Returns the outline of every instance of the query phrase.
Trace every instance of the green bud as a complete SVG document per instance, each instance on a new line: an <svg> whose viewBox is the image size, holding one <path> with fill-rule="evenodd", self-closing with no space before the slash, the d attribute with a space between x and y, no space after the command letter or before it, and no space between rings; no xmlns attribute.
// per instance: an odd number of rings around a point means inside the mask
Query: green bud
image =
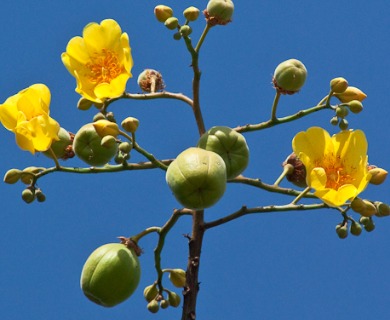
<svg viewBox="0 0 390 320"><path fill-rule="evenodd" d="M344 106L338 106L336 109L336 116L340 118L344 118L348 115L349 111L348 112L348 107Z"/></svg>
<svg viewBox="0 0 390 320"><path fill-rule="evenodd" d="M335 116L331 118L330 123L335 126L336 124L337 126L339 122L339 118L336 116Z"/></svg>
<svg viewBox="0 0 390 320"><path fill-rule="evenodd" d="M365 226L371 223L371 219L370 217L362 216L361 216L359 220L360 223L364 226Z"/></svg>
<svg viewBox="0 0 390 320"><path fill-rule="evenodd" d="M116 141L115 137L114 137L110 135L107 135L103 137L101 141L101 145L106 148L112 148L116 146Z"/></svg>
<svg viewBox="0 0 390 320"><path fill-rule="evenodd" d="M171 17L167 19L164 24L168 29L173 30L177 28L179 24L178 19L175 17Z"/></svg>
<svg viewBox="0 0 390 320"><path fill-rule="evenodd" d="M168 308L169 306L169 301L164 299L165 300L161 300L160 305L161 308L164 309Z"/></svg>
<svg viewBox="0 0 390 320"><path fill-rule="evenodd" d="M182 36L180 32L177 32L173 34L174 41L175 40L179 40L183 37Z"/></svg>
<svg viewBox="0 0 390 320"><path fill-rule="evenodd" d="M336 232L338 236L340 239L344 239L347 238L348 234L348 224L346 223L344 224L340 224L336 225Z"/></svg>
<svg viewBox="0 0 390 320"><path fill-rule="evenodd" d="M194 21L198 19L200 11L199 10L199 9L193 6L192 6L190 7L189 7L183 11L183 16L184 16L186 20L190 21Z"/></svg>
<svg viewBox="0 0 390 320"><path fill-rule="evenodd" d="M58 134L59 140L55 141L53 141L50 147L50 148L57 158L57 159L61 159L65 160L74 157L74 153L72 148L73 138L73 134L71 134L66 130L64 128L60 127ZM50 150L48 150L43 152L44 155L50 158L54 158Z"/></svg>
<svg viewBox="0 0 390 320"><path fill-rule="evenodd" d="M46 199L46 197L40 189L37 189L35 192L35 197L36 197L38 202L44 202Z"/></svg>
<svg viewBox="0 0 390 320"><path fill-rule="evenodd" d="M159 303L155 300L150 301L147 305L147 309L152 313L157 313L159 310Z"/></svg>
<svg viewBox="0 0 390 320"><path fill-rule="evenodd" d="M210 0L207 5L207 7L204 13L208 24L212 26L217 25L225 25L231 21L232 16L234 12L234 3L230 0Z"/></svg>
<svg viewBox="0 0 390 320"><path fill-rule="evenodd" d="M35 189L33 188L27 188L22 191L22 197L23 201L24 201L29 204L33 202L35 198Z"/></svg>
<svg viewBox="0 0 390 320"><path fill-rule="evenodd" d="M342 130L347 130L349 125L348 121L345 119L341 119L339 124L339 128Z"/></svg>
<svg viewBox="0 0 390 320"><path fill-rule="evenodd" d="M279 64L275 70L273 78L273 82L274 86L280 93L285 94L293 94L299 91L305 83L307 75L307 71L305 66L301 61L294 59L289 59Z"/></svg>
<svg viewBox="0 0 390 320"><path fill-rule="evenodd" d="M375 202L375 205L377 209L377 211L375 215L379 217L383 217L388 216L390 215L390 206L385 203L381 202Z"/></svg>
<svg viewBox="0 0 390 320"><path fill-rule="evenodd" d="M124 130L131 133L135 133L139 125L139 120L136 118L132 117L128 117L122 121L121 125Z"/></svg>
<svg viewBox="0 0 390 320"><path fill-rule="evenodd" d="M381 168L375 167L371 169L369 167L369 173L371 174L370 183L375 185L379 185L383 183L385 181L388 174L388 172Z"/></svg>
<svg viewBox="0 0 390 320"><path fill-rule="evenodd" d="M94 104L95 103L87 99L82 97L83 98L80 98L77 104L77 108L84 111L90 109Z"/></svg>
<svg viewBox="0 0 390 320"><path fill-rule="evenodd" d="M44 170L44 168L32 166L28 167L26 167L22 172L20 176L20 181L27 185L31 184L34 178L35 174L36 174Z"/></svg>
<svg viewBox="0 0 390 320"><path fill-rule="evenodd" d="M103 113L100 112L96 114L93 118L93 122L96 122L100 120L105 120L106 118Z"/></svg>
<svg viewBox="0 0 390 320"><path fill-rule="evenodd" d="M178 307L180 304L181 300L180 296L175 293L176 292L168 291L168 298L169 304L173 307Z"/></svg>
<svg viewBox="0 0 390 320"><path fill-rule="evenodd" d="M376 214L377 213L377 209L375 205L370 201L366 200L363 200L365 207L363 211L359 212L362 216L370 217Z"/></svg>
<svg viewBox="0 0 390 320"><path fill-rule="evenodd" d="M107 112L105 117L106 117L107 120L112 122L116 123L116 118L115 120L114 113L112 112Z"/></svg>
<svg viewBox="0 0 390 320"><path fill-rule="evenodd" d="M180 269L174 269L170 271L169 278L172 283L175 287L182 288L185 286L186 282L186 273L184 270Z"/></svg>
<svg viewBox="0 0 390 320"><path fill-rule="evenodd" d="M352 221L350 229L350 233L353 235L358 236L360 235L362 231L362 227L358 222L354 221Z"/></svg>
<svg viewBox="0 0 390 320"><path fill-rule="evenodd" d="M185 37L189 36L192 32L192 28L191 27L187 25L183 25L180 29L179 31L182 36Z"/></svg>
<svg viewBox="0 0 390 320"><path fill-rule="evenodd" d="M144 297L148 303L155 299L158 294L157 284L155 283L146 287L145 288L143 293Z"/></svg>
<svg viewBox="0 0 390 320"><path fill-rule="evenodd" d="M158 21L163 23L169 18L173 16L173 12L172 8L169 7L164 5L159 5L155 7L154 12L155 15Z"/></svg>
<svg viewBox="0 0 390 320"><path fill-rule="evenodd" d="M358 100L353 100L348 103L348 106L351 112L356 114L360 113L363 109L363 104Z"/></svg>
<svg viewBox="0 0 390 320"><path fill-rule="evenodd" d="M124 153L127 154L132 150L132 144L128 142L123 142L119 144L119 150Z"/></svg>
<svg viewBox="0 0 390 320"><path fill-rule="evenodd" d="M351 209L358 213L364 212L366 209L366 203L362 200L364 199L359 198L355 198L351 203Z"/></svg>
<svg viewBox="0 0 390 320"><path fill-rule="evenodd" d="M18 182L21 177L22 171L18 169L9 169L4 176L4 182L8 184L13 184L17 182Z"/></svg>
<svg viewBox="0 0 390 320"><path fill-rule="evenodd" d="M364 225L364 229L368 232L371 232L375 229L375 225L372 219L371 219Z"/></svg>
<svg viewBox="0 0 390 320"><path fill-rule="evenodd" d="M348 83L347 80L341 77L339 77L332 79L330 82L330 88L332 92L337 93L341 93L345 91L348 87Z"/></svg>

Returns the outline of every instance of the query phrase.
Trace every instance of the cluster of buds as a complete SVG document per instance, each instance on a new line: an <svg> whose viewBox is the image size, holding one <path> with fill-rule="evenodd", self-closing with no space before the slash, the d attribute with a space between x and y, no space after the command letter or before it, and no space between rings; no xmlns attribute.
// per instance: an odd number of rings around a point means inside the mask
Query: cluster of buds
<svg viewBox="0 0 390 320"><path fill-rule="evenodd" d="M365 231L370 232L374 230L375 229L375 225L372 218L363 216L358 220L360 221L356 221L350 218L351 222L349 226L348 221L344 221L339 224L337 224L335 229L336 233L340 239L346 239L349 233L355 236L359 236L362 233L363 227Z"/></svg>
<svg viewBox="0 0 390 320"><path fill-rule="evenodd" d="M161 306L161 309L165 309L171 306L175 308L180 305L181 299L179 295L169 290L165 289L166 297L161 294L158 289L157 283L153 283L152 285L147 286L144 290L144 297L148 303L146 308L152 313L157 313Z"/></svg>
<svg viewBox="0 0 390 320"><path fill-rule="evenodd" d="M364 199L359 198L355 198L351 203L351 209L356 212L365 217L370 217L374 216L381 217L389 216L390 214L390 209L389 205L379 201L372 201Z"/></svg>
<svg viewBox="0 0 390 320"><path fill-rule="evenodd" d="M346 118L350 111L355 114L359 113L363 110L363 106L362 101L368 96L359 89L355 87L349 85L347 80L341 77L337 77L330 81L330 94L338 98L341 103L335 107L335 115L330 121L332 125L338 125L341 130L345 130L348 129L348 122Z"/></svg>
<svg viewBox="0 0 390 320"><path fill-rule="evenodd" d="M159 5L154 8L154 13L156 17L159 22L164 23L165 27L171 30L178 30L173 36L175 40L179 40L183 37L188 37L192 33L192 29L189 25L189 23L197 20L200 12L198 8L192 6L187 8L183 11L183 15L185 19L184 24L180 25L178 18L174 16L172 8L165 5Z"/></svg>

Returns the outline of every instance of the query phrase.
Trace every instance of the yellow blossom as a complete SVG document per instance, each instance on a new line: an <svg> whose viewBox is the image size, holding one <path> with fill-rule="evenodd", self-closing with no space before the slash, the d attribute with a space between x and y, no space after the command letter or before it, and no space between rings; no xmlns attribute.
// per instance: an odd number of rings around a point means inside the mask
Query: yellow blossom
<svg viewBox="0 0 390 320"><path fill-rule="evenodd" d="M364 134L361 130L351 131L342 131L336 134L331 137L328 132L321 128L317 127L313 127L304 132L300 132L293 138L292 145L294 151L305 166L307 174L306 177L307 185L315 190L315 195L330 206L335 207L340 206L353 199L365 189L370 180L371 176L367 168L367 163L368 159L367 152L368 145Z"/></svg>
<svg viewBox="0 0 390 320"><path fill-rule="evenodd" d="M49 149L53 140L58 140L58 132L60 127L58 123L49 116L49 109L51 97L49 88L43 84L35 84L8 98L4 103L0 105L0 120L5 128L15 133L16 137L16 143L21 149L30 151L33 155L37 151L45 151Z"/></svg>
<svg viewBox="0 0 390 320"><path fill-rule="evenodd" d="M133 63L129 41L128 33L122 33L120 26L115 20L107 19L99 23L91 23L86 26L83 31L83 37L77 36L71 39L68 44L66 50L62 55L62 60L65 66L72 75L76 78L77 84L76 91L85 98L94 102L101 103L108 98L118 97L125 92L127 80L132 77L131 70Z"/></svg>

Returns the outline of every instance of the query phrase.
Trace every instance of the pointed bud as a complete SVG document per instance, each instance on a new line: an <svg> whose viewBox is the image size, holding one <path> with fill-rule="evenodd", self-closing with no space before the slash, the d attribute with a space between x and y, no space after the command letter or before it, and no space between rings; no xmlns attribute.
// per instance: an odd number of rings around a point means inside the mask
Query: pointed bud
<svg viewBox="0 0 390 320"><path fill-rule="evenodd" d="M363 109L363 103L362 105L361 101L355 100L351 100L353 101L348 102L348 106L351 112L356 114L360 113Z"/></svg>
<svg viewBox="0 0 390 320"><path fill-rule="evenodd" d="M338 125L339 121L339 118L336 116L335 116L331 118L330 123L335 126Z"/></svg>
<svg viewBox="0 0 390 320"><path fill-rule="evenodd" d="M174 269L170 271L169 278L172 283L175 287L181 288L185 286L186 282L186 273L184 270L180 269Z"/></svg>
<svg viewBox="0 0 390 320"><path fill-rule="evenodd" d="M139 120L133 117L128 117L122 121L121 125L124 130L131 133L135 133L139 125Z"/></svg>
<svg viewBox="0 0 390 320"><path fill-rule="evenodd" d="M137 82L142 91L150 93L154 93L160 91L162 91L165 87L161 72L151 69L145 69L138 77L138 78Z"/></svg>
<svg viewBox="0 0 390 320"><path fill-rule="evenodd" d="M11 169L6 172L6 173L3 180L4 180L5 183L9 184L13 184L19 181L19 180L21 176L22 171L18 169Z"/></svg>
<svg viewBox="0 0 390 320"><path fill-rule="evenodd" d="M146 287L145 288L143 293L144 297L148 303L155 299L159 292L158 293L157 284L155 283Z"/></svg>
<svg viewBox="0 0 390 320"><path fill-rule="evenodd" d="M381 217L389 216L390 214L390 206L385 203L381 202L375 202L375 205L377 209L376 216Z"/></svg>
<svg viewBox="0 0 390 320"><path fill-rule="evenodd" d="M89 110L94 104L95 103L87 99L82 97L83 98L80 98L77 104L77 108L84 111Z"/></svg>
<svg viewBox="0 0 390 320"><path fill-rule="evenodd" d="M344 224L340 224L336 225L336 232L338 236L340 239L344 239L347 238L348 234L348 224L346 223Z"/></svg>
<svg viewBox="0 0 390 320"><path fill-rule="evenodd" d="M199 10L199 9L193 6L189 7L183 11L183 14L186 20L190 21L194 21L198 19L200 11Z"/></svg>
<svg viewBox="0 0 390 320"><path fill-rule="evenodd" d="M368 96L359 89L355 87L349 86L344 92L340 93L334 94L341 102L346 103L350 102L353 100L363 101L363 100Z"/></svg>
<svg viewBox="0 0 390 320"><path fill-rule="evenodd" d="M273 84L276 90L283 94L293 94L299 91L306 81L307 73L306 67L304 65L301 61L294 59L290 59L283 62L278 65L274 72L273 80Z"/></svg>
<svg viewBox="0 0 390 320"><path fill-rule="evenodd" d="M211 26L220 25L225 25L230 22L234 11L234 3L230 0L210 0L207 5L207 9L203 11L206 18L207 24Z"/></svg>
<svg viewBox="0 0 390 320"><path fill-rule="evenodd" d="M350 233L353 235L358 236L360 235L362 231L362 227L358 222L354 221L352 221L350 228Z"/></svg>
<svg viewBox="0 0 390 320"><path fill-rule="evenodd" d="M330 88L332 92L337 93L343 93L348 88L348 84L347 80L341 77L336 77L338 78L335 78L330 81Z"/></svg>
<svg viewBox="0 0 390 320"><path fill-rule="evenodd" d="M20 176L20 181L27 185L31 184L33 182L35 175L36 174L43 171L44 169L44 168L32 166L28 167L26 167L22 172Z"/></svg>
<svg viewBox="0 0 390 320"><path fill-rule="evenodd" d="M351 209L356 212L359 213L363 212L366 208L366 205L362 198L355 198L351 203Z"/></svg>
<svg viewBox="0 0 390 320"><path fill-rule="evenodd" d="M153 300L148 303L147 308L151 313L157 313L159 310L159 303L155 300Z"/></svg>
<svg viewBox="0 0 390 320"><path fill-rule="evenodd" d="M169 304L173 307L178 307L180 305L181 299L179 295L178 295L174 292L168 291L168 298Z"/></svg>
<svg viewBox="0 0 390 320"><path fill-rule="evenodd" d="M385 180L388 174L389 173L385 170L381 168L375 167L376 168L369 169L369 173L371 174L370 183L375 185L379 185L382 184Z"/></svg>
<svg viewBox="0 0 390 320"><path fill-rule="evenodd" d="M175 17L171 17L167 19L164 23L164 24L168 29L173 30L177 28L179 24L178 19Z"/></svg>
<svg viewBox="0 0 390 320"><path fill-rule="evenodd" d="M173 16L173 12L172 8L169 7L164 5L159 5L155 7L154 12L155 15L158 21L163 23L169 18Z"/></svg>
<svg viewBox="0 0 390 320"><path fill-rule="evenodd" d="M99 120L97 121L92 123L93 126L100 137L111 136L115 137L119 134L119 130L118 125L114 122L113 122L106 120Z"/></svg>
<svg viewBox="0 0 390 320"><path fill-rule="evenodd" d="M377 209L376 207L371 201L367 200L363 200L363 201L365 204L366 205L364 210L360 212L359 212L362 216L369 217L370 217L376 214L377 213Z"/></svg>

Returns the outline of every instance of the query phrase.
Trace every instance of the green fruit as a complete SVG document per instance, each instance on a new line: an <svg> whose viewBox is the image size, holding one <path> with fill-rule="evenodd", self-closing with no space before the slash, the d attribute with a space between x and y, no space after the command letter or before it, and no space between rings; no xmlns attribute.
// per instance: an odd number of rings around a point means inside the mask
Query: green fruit
<svg viewBox="0 0 390 320"><path fill-rule="evenodd" d="M82 160L88 164L92 166L101 166L109 162L115 155L117 151L117 143L109 146L103 146L101 143L102 139L96 131L93 125L89 123L80 128L80 129L76 134L74 138L73 147L75 154Z"/></svg>
<svg viewBox="0 0 390 320"><path fill-rule="evenodd" d="M128 299L138 286L141 272L138 258L132 249L128 249L125 245L118 243L109 243L97 248L89 257L85 263L82 271L80 283L83 291L87 298L96 303L105 307L112 307Z"/></svg>
<svg viewBox="0 0 390 320"><path fill-rule="evenodd" d="M242 173L247 166L249 161L249 148L243 135L228 127L220 126L212 127L212 128L202 135L198 143L198 147L206 150L215 152L221 156L225 162L227 174L227 179L231 179Z"/></svg>
<svg viewBox="0 0 390 320"><path fill-rule="evenodd" d="M66 150L68 146L72 145L72 140L71 136L68 131L61 127L59 128L58 134L59 140L55 141L53 141L50 147L58 159L62 158L66 158L69 152ZM52 153L48 150L43 152L44 155L50 158L53 158Z"/></svg>
<svg viewBox="0 0 390 320"><path fill-rule="evenodd" d="M275 86L279 91L283 93L292 94L300 90L306 81L307 73L306 67L304 65L301 61L294 59L289 59L279 64L275 70L273 82Z"/></svg>
<svg viewBox="0 0 390 320"><path fill-rule="evenodd" d="M184 206L191 209L202 209L210 207L216 203L224 194L226 187L226 166L224 160L216 153L199 148L192 147L182 152L169 166L166 175L166 180L176 199Z"/></svg>

